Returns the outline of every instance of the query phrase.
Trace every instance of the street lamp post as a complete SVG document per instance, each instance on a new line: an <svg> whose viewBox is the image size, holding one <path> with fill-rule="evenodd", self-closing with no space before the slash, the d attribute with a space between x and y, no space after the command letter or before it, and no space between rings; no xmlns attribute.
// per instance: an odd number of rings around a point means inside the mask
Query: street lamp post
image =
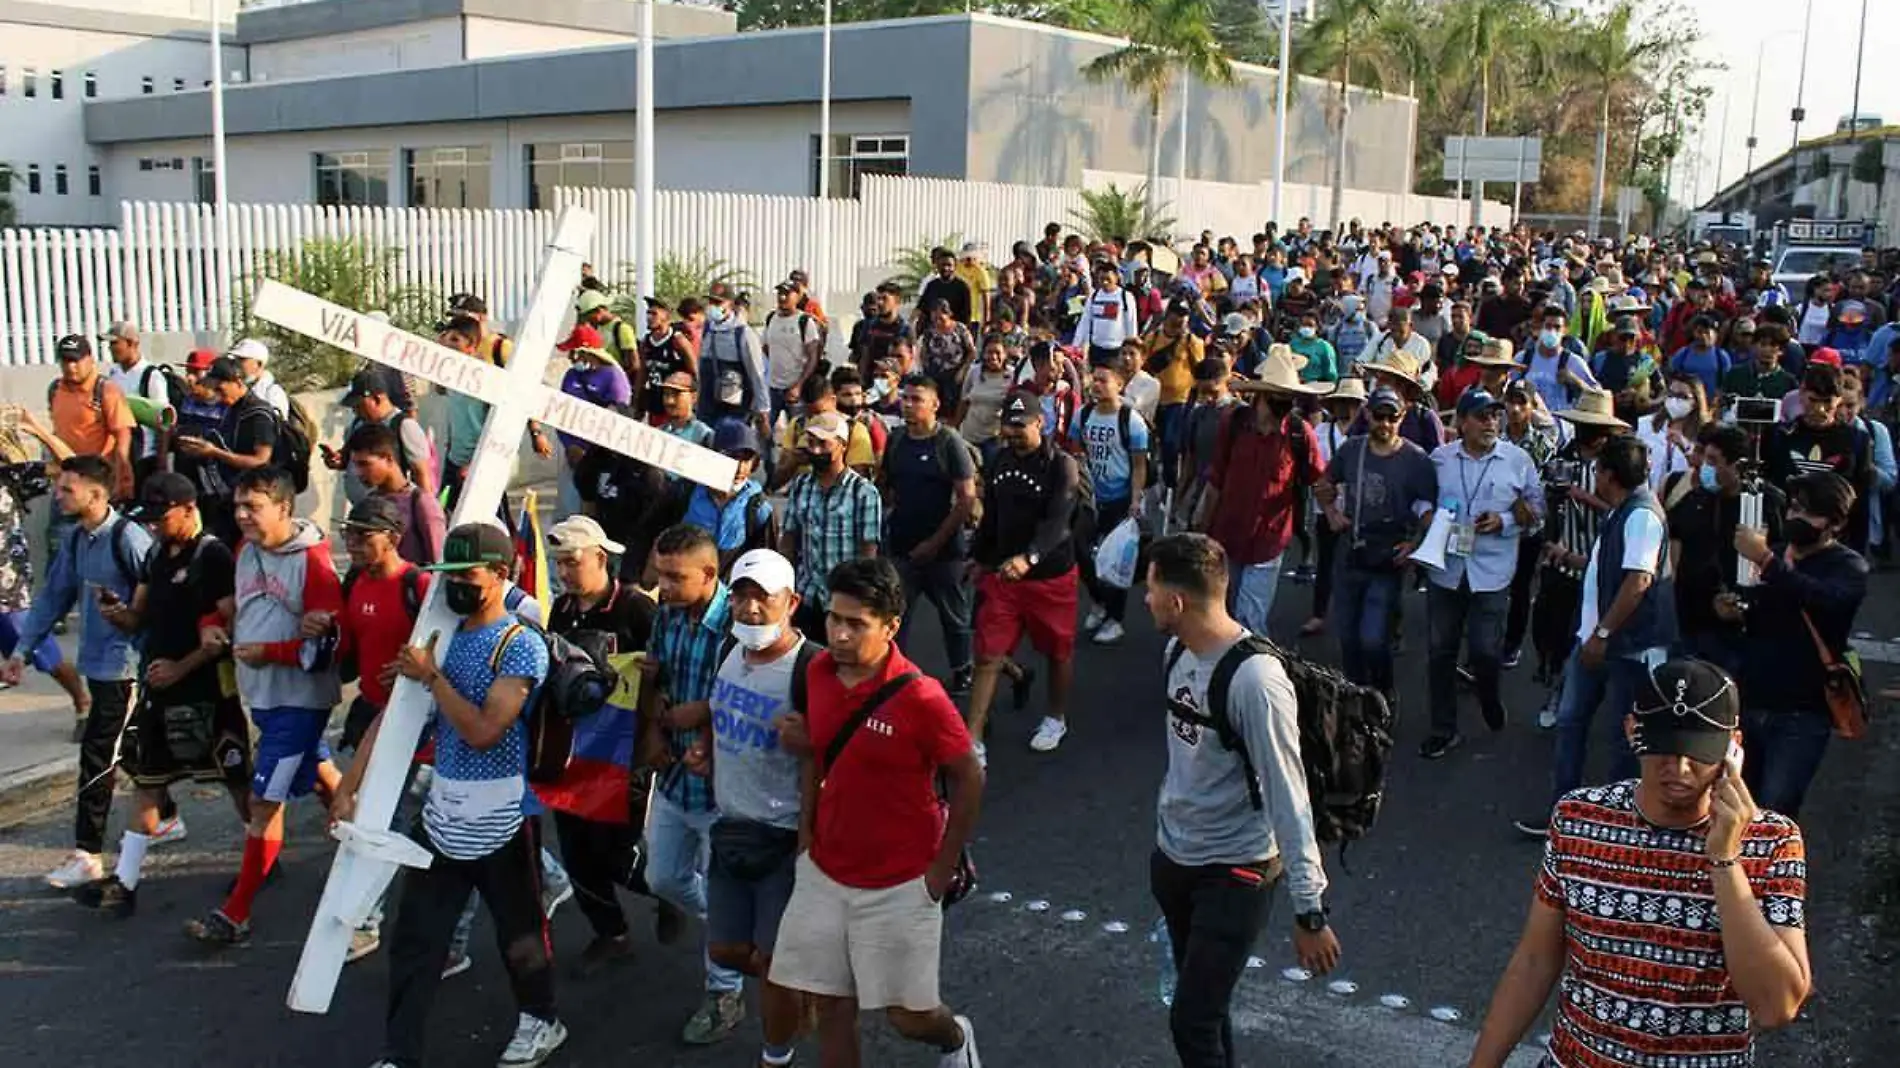
<svg viewBox="0 0 1900 1068"><path fill-rule="evenodd" d="M831 232L830 178L831 146L831 101L833 64L832 1L825 0L821 50L820 122L818 160L818 189L817 254L810 270L812 290L822 304L828 295L824 288L833 281L829 273L832 237Z"/></svg>
<svg viewBox="0 0 1900 1068"><path fill-rule="evenodd" d="M1812 26L1813 0L1807 0L1803 34L1801 38L1801 56L1798 75L1796 104L1791 113L1792 125L1792 137L1791 150L1798 148L1800 143L1800 128L1805 116L1804 99L1810 35Z"/></svg>
<svg viewBox="0 0 1900 1068"><path fill-rule="evenodd" d="M1271 219L1276 225L1282 223L1283 189L1285 183L1287 142L1288 100L1291 82L1290 73L1291 25L1295 0L1277 0L1280 23L1280 47L1278 65L1277 115L1273 182L1271 200Z"/></svg>
<svg viewBox="0 0 1900 1068"><path fill-rule="evenodd" d="M642 0L640 7L639 45L636 87L637 100L636 121L636 223L635 248L638 290L642 299L655 296L657 272L656 208L655 204L654 31L654 0Z"/></svg>
<svg viewBox="0 0 1900 1068"><path fill-rule="evenodd" d="M210 0L210 44L212 155L215 250L212 260L217 275L213 293L216 304L216 321L210 324L214 328L228 329L231 325L231 283L229 245L228 198L222 46L222 0Z"/></svg>

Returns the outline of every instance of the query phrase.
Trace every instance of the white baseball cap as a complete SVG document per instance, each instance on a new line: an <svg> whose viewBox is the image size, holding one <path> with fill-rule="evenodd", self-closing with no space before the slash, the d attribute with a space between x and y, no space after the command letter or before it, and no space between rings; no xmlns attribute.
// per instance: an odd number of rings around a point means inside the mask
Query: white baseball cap
<svg viewBox="0 0 1900 1068"><path fill-rule="evenodd" d="M248 359L255 360L262 364L268 363L270 356L268 346L261 340L254 338L246 338L241 340L228 351L226 355L241 360Z"/></svg>
<svg viewBox="0 0 1900 1068"><path fill-rule="evenodd" d="M742 580L750 580L759 586L769 595L795 588L796 578L794 567L782 554L769 549L754 549L745 553L734 562L729 578L729 586L735 586Z"/></svg>
<svg viewBox="0 0 1900 1068"><path fill-rule="evenodd" d="M616 555L625 554L625 546L609 538L597 520L589 516L573 515L561 521L549 530L547 536L550 547L557 553L563 553L598 547Z"/></svg>

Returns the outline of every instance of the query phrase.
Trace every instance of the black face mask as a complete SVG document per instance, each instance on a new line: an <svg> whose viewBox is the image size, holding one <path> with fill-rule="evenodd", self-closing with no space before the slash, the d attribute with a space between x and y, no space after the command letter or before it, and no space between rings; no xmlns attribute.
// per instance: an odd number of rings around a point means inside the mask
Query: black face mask
<svg viewBox="0 0 1900 1068"><path fill-rule="evenodd" d="M483 592L481 588L470 583L459 581L447 581L444 596L446 605L453 614L462 617L469 616L481 607L483 600Z"/></svg>
<svg viewBox="0 0 1900 1068"><path fill-rule="evenodd" d="M841 403L836 407L840 413L848 418L853 418L861 411L862 406L857 404L847 405Z"/></svg>
<svg viewBox="0 0 1900 1068"><path fill-rule="evenodd" d="M809 467L815 472L821 472L828 471L831 467L831 456L829 452L807 450L805 454L805 459Z"/></svg>
<svg viewBox="0 0 1900 1068"><path fill-rule="evenodd" d="M1789 517L1785 523L1785 531L1789 542L1793 547L1805 549L1812 547L1822 540L1824 533L1823 528L1804 517Z"/></svg>

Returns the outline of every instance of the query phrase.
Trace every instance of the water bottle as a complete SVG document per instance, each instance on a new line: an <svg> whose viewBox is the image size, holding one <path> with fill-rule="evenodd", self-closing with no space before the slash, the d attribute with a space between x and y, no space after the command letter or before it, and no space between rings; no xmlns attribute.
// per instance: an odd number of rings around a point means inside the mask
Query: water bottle
<svg viewBox="0 0 1900 1068"><path fill-rule="evenodd" d="M1171 1007L1174 999L1177 979L1170 935L1164 917L1158 917L1149 934L1149 941L1157 946L1159 965L1157 989L1159 1000L1165 1006Z"/></svg>

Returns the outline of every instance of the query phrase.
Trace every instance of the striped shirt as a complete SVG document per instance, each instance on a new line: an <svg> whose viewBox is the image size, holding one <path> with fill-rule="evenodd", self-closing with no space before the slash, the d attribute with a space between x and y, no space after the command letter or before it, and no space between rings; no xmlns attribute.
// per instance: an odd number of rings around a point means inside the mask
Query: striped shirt
<svg viewBox="0 0 1900 1068"><path fill-rule="evenodd" d="M1567 552L1587 559L1591 554L1602 521L1607 513L1575 499L1569 494L1572 486L1593 493L1595 461L1581 459L1573 447L1560 451L1544 468L1544 479L1548 498L1546 540L1559 546ZM1561 574L1580 581L1584 568L1558 564L1550 566Z"/></svg>
<svg viewBox="0 0 1900 1068"><path fill-rule="evenodd" d="M1752 1017L1730 981L1721 941L1721 924L1705 848L1708 823L1680 830L1653 826L1636 809L1636 779L1569 792L1555 808L1536 885L1537 899L1564 913L1566 960L1547 1058L1559 1068L1742 1068L1753 1063ZM1743 834L1740 861L1757 904L1769 925L1786 928L1804 927L1806 872L1804 842L1793 820L1761 811Z"/></svg>
<svg viewBox="0 0 1900 1068"><path fill-rule="evenodd" d="M879 543L883 524L882 501L874 483L848 468L828 490L810 472L797 476L789 485L783 530L796 539L797 591L804 603L821 607L829 606L827 576L834 566L862 555L861 545Z"/></svg>
<svg viewBox="0 0 1900 1068"><path fill-rule="evenodd" d="M703 612L696 616L686 608L661 604L654 617L646 653L661 666L658 685L671 705L710 700L716 679L720 652L731 624L727 587L721 582ZM710 778L687 771L682 760L700 736L701 729L666 731L673 762L660 777L661 794L687 812L708 812L715 806Z"/></svg>
<svg viewBox="0 0 1900 1068"><path fill-rule="evenodd" d="M519 829L530 797L526 784L527 754L526 712L536 697L532 689L522 714L497 743L485 749L475 747L462 738L438 708L435 729L435 773L423 813L424 826L432 843L443 855L455 860L474 860L488 855L511 840ZM496 645L516 620L511 614L475 630L455 630L440 670L459 695L479 708L484 705L493 682L502 677L527 678L537 690L550 669L546 645L528 630L517 630L499 656L499 669L490 668L496 661Z"/></svg>

